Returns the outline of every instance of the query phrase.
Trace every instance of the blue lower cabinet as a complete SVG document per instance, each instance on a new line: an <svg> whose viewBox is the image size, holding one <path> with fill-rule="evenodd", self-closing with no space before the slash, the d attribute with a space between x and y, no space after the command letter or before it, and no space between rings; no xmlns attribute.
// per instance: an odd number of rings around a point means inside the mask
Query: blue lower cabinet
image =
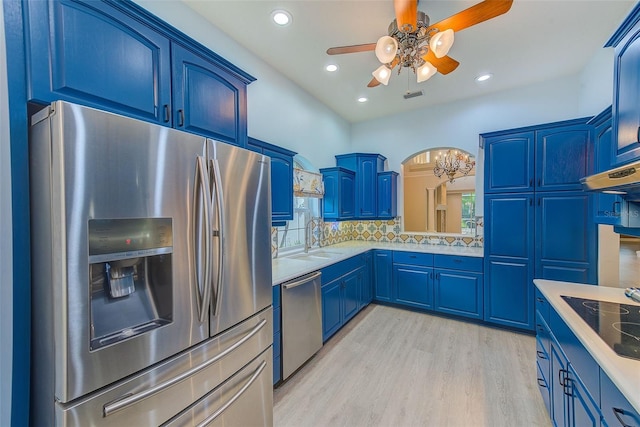
<svg viewBox="0 0 640 427"><path fill-rule="evenodd" d="M574 369L571 363L569 363L567 378L571 388L569 399L571 400L570 409L570 425L577 427L600 427L601 423L601 415L599 405L589 391Z"/></svg>
<svg viewBox="0 0 640 427"><path fill-rule="evenodd" d="M393 252L390 250L374 250L373 257L373 262L374 300L381 302L392 302L392 279L393 281L392 269L393 261L392 256Z"/></svg>
<svg viewBox="0 0 640 427"><path fill-rule="evenodd" d="M632 426L640 426L640 415L625 397L602 369L600 369L600 400L601 398L600 406L604 423L603 427L606 423L609 427L615 427L627 425Z"/></svg>
<svg viewBox="0 0 640 427"><path fill-rule="evenodd" d="M440 312L478 319L482 319L483 315L483 275L480 273L442 269L434 269L434 286L435 296L434 309Z"/></svg>
<svg viewBox="0 0 640 427"><path fill-rule="evenodd" d="M409 306L426 309L433 309L433 268L416 265L394 264L393 269L393 275L396 294L395 297L395 302Z"/></svg>
<svg viewBox="0 0 640 427"><path fill-rule="evenodd" d="M534 292L532 284L533 276L533 271L532 261L528 259L503 257L488 257L485 261L484 312L484 321L510 327L533 330L534 324Z"/></svg>
<svg viewBox="0 0 640 427"><path fill-rule="evenodd" d="M273 384L280 382L282 378L281 373L281 320L280 285L277 285L272 287L273 299Z"/></svg>
<svg viewBox="0 0 640 427"><path fill-rule="evenodd" d="M322 312L323 340L325 341L337 331L343 325L342 302L342 281L338 279L328 284L322 286Z"/></svg>
<svg viewBox="0 0 640 427"><path fill-rule="evenodd" d="M373 251L369 251L362 255L364 267L363 267L361 284L360 299L360 309L366 307L373 299L373 276L372 278Z"/></svg>
<svg viewBox="0 0 640 427"><path fill-rule="evenodd" d="M345 323L355 316L359 310L360 306L360 295L362 279L362 269L358 269L358 270L346 276L342 281L343 295L342 299L343 309L343 324Z"/></svg>

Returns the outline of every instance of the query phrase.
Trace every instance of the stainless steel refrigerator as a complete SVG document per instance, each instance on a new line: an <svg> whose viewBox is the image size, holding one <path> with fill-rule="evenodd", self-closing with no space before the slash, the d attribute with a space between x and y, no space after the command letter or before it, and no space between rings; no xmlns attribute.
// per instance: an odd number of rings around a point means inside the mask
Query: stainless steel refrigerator
<svg viewBox="0 0 640 427"><path fill-rule="evenodd" d="M270 207L270 158L206 138L58 100L32 117L30 132L30 170L32 245L32 333L31 424L52 426L195 425L272 425L272 341Z"/></svg>

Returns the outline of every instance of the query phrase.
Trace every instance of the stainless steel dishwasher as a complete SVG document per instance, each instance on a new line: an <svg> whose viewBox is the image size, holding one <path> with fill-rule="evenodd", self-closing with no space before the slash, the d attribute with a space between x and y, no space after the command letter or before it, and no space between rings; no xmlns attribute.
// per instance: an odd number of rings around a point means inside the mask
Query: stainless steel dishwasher
<svg viewBox="0 0 640 427"><path fill-rule="evenodd" d="M282 364L283 380L287 378L319 350L322 346L322 313L321 290L321 272L317 271L282 284L282 300L281 304L282 310Z"/></svg>

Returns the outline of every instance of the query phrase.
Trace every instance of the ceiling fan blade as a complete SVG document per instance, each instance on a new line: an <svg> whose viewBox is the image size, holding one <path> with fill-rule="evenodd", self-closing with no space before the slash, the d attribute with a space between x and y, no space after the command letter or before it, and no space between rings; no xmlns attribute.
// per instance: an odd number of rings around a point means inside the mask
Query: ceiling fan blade
<svg viewBox="0 0 640 427"><path fill-rule="evenodd" d="M428 29L436 28L440 31L451 29L456 32L498 16L505 13L510 10L513 0L485 0L452 16L436 23L430 26Z"/></svg>
<svg viewBox="0 0 640 427"><path fill-rule="evenodd" d="M394 0L394 4L397 26L400 31L409 32L414 32L417 28L417 6L418 0Z"/></svg>
<svg viewBox="0 0 640 427"><path fill-rule="evenodd" d="M334 47L327 49L326 53L330 55L353 53L369 51L374 51L377 43L370 43L366 44L352 45L346 46Z"/></svg>
<svg viewBox="0 0 640 427"><path fill-rule="evenodd" d="M367 86L368 87L370 88L375 87L381 84L374 76Z"/></svg>
<svg viewBox="0 0 640 427"><path fill-rule="evenodd" d="M424 60L430 62L438 71L440 73L444 75L448 74L455 70L459 65L460 63L454 59L448 56L445 56L441 58L437 58L430 49L423 57Z"/></svg>

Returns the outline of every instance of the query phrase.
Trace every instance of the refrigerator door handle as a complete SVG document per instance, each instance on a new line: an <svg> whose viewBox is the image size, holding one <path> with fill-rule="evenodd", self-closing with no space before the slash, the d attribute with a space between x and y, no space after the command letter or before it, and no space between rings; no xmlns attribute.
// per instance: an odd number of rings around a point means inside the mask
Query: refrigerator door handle
<svg viewBox="0 0 640 427"><path fill-rule="evenodd" d="M199 320L202 323L207 320L208 309L211 293L209 284L211 280L211 223L210 200L210 190L209 181L206 175L206 165L202 156L198 156L196 160L196 170L194 180L193 201L192 205L193 215L193 246L195 249L194 261L195 283ZM203 239L205 253L203 258L201 251L201 247L198 241L202 232L206 238ZM198 259L200 262L200 268L204 258L204 270L203 283L200 283L201 276L198 267ZM199 199L202 198L202 206L204 213L204 218L201 217L199 209ZM204 222L204 231L201 226Z"/></svg>
<svg viewBox="0 0 640 427"><path fill-rule="evenodd" d="M247 381L237 393L233 395L230 399L215 412L198 424L197 423L197 427L204 427L208 425L219 416L230 406L247 391L260 375L264 369L267 363L264 360L258 367Z"/></svg>
<svg viewBox="0 0 640 427"><path fill-rule="evenodd" d="M267 324L267 320L265 318L259 323L243 337L225 350L208 360L199 365L184 372L166 381L160 383L155 386L135 394L129 393L115 400L108 403L103 406L103 415L105 417L131 406L141 401L167 389L176 384L189 378L228 355L241 346L255 335Z"/></svg>
<svg viewBox="0 0 640 427"><path fill-rule="evenodd" d="M212 159L210 163L213 174L212 179L212 185L215 192L215 208L218 215L218 229L213 231L211 235L217 237L218 245L218 263L217 276L215 288L212 316L217 316L221 302L220 294L224 271L224 245L225 215L223 194L222 187L222 183L219 164L217 159Z"/></svg>

